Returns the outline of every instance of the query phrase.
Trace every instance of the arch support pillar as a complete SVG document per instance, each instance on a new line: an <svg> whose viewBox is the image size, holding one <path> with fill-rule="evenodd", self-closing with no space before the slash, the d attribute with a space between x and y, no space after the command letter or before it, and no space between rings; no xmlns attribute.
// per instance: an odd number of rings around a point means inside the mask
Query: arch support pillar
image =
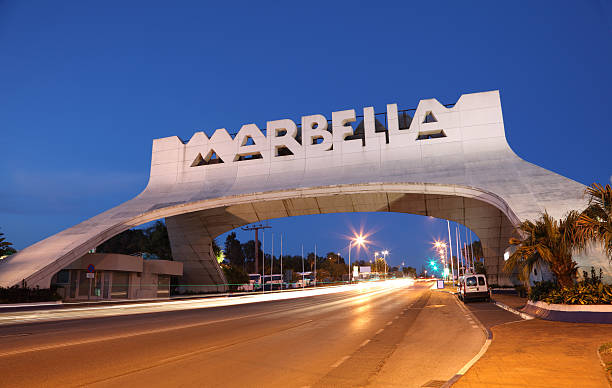
<svg viewBox="0 0 612 388"><path fill-rule="evenodd" d="M166 224L172 252L173 260L183 262L183 275L179 283L181 291L202 293L207 292L225 292L228 288L224 274L216 260L212 247L212 239L204 222L196 212L183 214L166 218Z"/></svg>

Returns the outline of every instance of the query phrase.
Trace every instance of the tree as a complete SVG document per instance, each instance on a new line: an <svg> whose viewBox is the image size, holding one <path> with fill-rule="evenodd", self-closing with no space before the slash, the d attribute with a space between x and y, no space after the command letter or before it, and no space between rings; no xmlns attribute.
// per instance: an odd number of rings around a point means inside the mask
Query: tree
<svg viewBox="0 0 612 388"><path fill-rule="evenodd" d="M546 263L555 276L558 283L563 287L572 287L577 270L577 265L572 259L572 252L577 247L576 238L577 231L576 222L579 216L578 212L572 211L564 218L558 221L545 212L534 222L529 220L522 222L518 228L519 235L523 238L511 238L509 243L518 247L504 265L504 271L511 272L515 269L519 269L519 278L528 285L530 273L537 264Z"/></svg>
<svg viewBox="0 0 612 388"><path fill-rule="evenodd" d="M129 229L115 236L104 242L97 247L96 251L102 253L117 253L129 255L144 252L147 244L145 241L147 237L142 229Z"/></svg>
<svg viewBox="0 0 612 388"><path fill-rule="evenodd" d="M231 265L221 264L221 267L224 273L226 279L228 283L230 290L234 291L241 285L249 283L249 276L241 268L237 267Z"/></svg>
<svg viewBox="0 0 612 388"><path fill-rule="evenodd" d="M480 259L484 257L483 251L482 244L480 240L476 240L466 246L465 250L461 249L463 253L464 257L472 257L472 253L476 260Z"/></svg>
<svg viewBox="0 0 612 388"><path fill-rule="evenodd" d="M245 269L245 257L240 241L236 237L236 232L231 232L233 233L228 234L225 241L225 254L229 261L231 265Z"/></svg>
<svg viewBox="0 0 612 388"><path fill-rule="evenodd" d="M152 254L156 256L160 259L168 260L172 260L172 255L169 237L168 235L167 228L164 222L157 220L153 226L144 230L144 251Z"/></svg>
<svg viewBox="0 0 612 388"><path fill-rule="evenodd" d="M598 183L594 183L584 191L589 197L589 203L586 209L580 215L577 221L578 230L577 237L577 242L580 248L584 249L589 241L595 241L600 243L609 259L612 260L612 188L609 184L604 187Z"/></svg>
<svg viewBox="0 0 612 388"><path fill-rule="evenodd" d="M161 259L172 260L172 253L166 225L161 221L157 221L153 226L145 229L129 229L111 238L97 247L96 251L102 253L117 253L129 255L141 253L149 253Z"/></svg>
<svg viewBox="0 0 612 388"><path fill-rule="evenodd" d="M249 240L248 242L241 244L243 255L245 259L248 263L247 267L247 271L251 273L255 271L255 240ZM258 264L261 268L261 261L263 256L263 252L261 249L261 241L259 241L258 247L259 253L258 257L260 262Z"/></svg>
<svg viewBox="0 0 612 388"><path fill-rule="evenodd" d="M486 275L486 268L483 262L479 260L474 262L474 269L476 274L481 274Z"/></svg>
<svg viewBox="0 0 612 388"><path fill-rule="evenodd" d="M337 253L333 252L328 252L326 255L326 257L334 263L340 263L344 264L344 258Z"/></svg>
<svg viewBox="0 0 612 388"><path fill-rule="evenodd" d="M405 275L411 276L416 278L417 274L416 268L408 266L409 267L403 267L402 270Z"/></svg>
<svg viewBox="0 0 612 388"><path fill-rule="evenodd" d="M9 255L14 253L17 251L13 248L12 247L12 243L5 240L4 235L4 234L0 232L0 257Z"/></svg>
<svg viewBox="0 0 612 388"><path fill-rule="evenodd" d="M215 239L213 239L211 243L212 247L213 254L219 264L223 262L224 257L224 253L222 249L220 247Z"/></svg>

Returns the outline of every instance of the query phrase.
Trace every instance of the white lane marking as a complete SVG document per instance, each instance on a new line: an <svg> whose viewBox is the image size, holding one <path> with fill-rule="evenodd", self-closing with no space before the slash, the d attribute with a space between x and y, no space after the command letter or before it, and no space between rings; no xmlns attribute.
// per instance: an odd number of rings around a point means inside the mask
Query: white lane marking
<svg viewBox="0 0 612 388"><path fill-rule="evenodd" d="M385 324L388 326L392 324L392 321L390 321Z"/></svg>
<svg viewBox="0 0 612 388"><path fill-rule="evenodd" d="M476 325L471 325L472 328L478 329L479 327Z"/></svg>
<svg viewBox="0 0 612 388"><path fill-rule="evenodd" d="M369 338L368 340L366 340L362 343L358 346L361 347L362 347L366 345L370 342Z"/></svg>
<svg viewBox="0 0 612 388"><path fill-rule="evenodd" d="M399 315L397 315L393 318L396 319L400 318L399 317Z"/></svg>
<svg viewBox="0 0 612 388"><path fill-rule="evenodd" d="M375 334L376 335L377 335L384 331L384 328L382 328L378 330Z"/></svg>
<svg viewBox="0 0 612 388"><path fill-rule="evenodd" d="M342 358L333 364L332 363L331 368L335 368L342 364L345 361L350 357L348 355L343 357Z"/></svg>

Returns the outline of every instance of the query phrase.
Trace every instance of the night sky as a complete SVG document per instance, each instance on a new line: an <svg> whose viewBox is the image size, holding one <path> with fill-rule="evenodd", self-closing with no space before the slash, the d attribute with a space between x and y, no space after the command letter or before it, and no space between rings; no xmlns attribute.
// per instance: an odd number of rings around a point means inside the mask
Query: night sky
<svg viewBox="0 0 612 388"><path fill-rule="evenodd" d="M195 131L203 130L210 134L219 127L235 133L242 124L254 122L263 127L265 121L319 113L331 118L331 111L369 106L383 112L387 103L397 103L400 108L416 108L419 99L436 98L443 103L453 103L464 93L500 89L506 133L511 146L521 158L582 183L611 182L612 3L605 1L519 1L367 2L304 2L307 6L293 7L287 3L218 2L213 8L200 1L159 2L153 1L0 1L0 181L0 229L18 250L134 197L147 185L152 139L175 135L188 140ZM275 254L280 248L280 234L284 233L284 252L299 254L302 243L307 251L346 253L347 239L355 230L370 233L369 252L388 248L390 263L418 266L432 253L430 241L446 236L446 221L406 214L361 213L300 217L269 221L275 236ZM239 238L245 242L253 233L239 232ZM368 259L363 250L352 258Z"/></svg>

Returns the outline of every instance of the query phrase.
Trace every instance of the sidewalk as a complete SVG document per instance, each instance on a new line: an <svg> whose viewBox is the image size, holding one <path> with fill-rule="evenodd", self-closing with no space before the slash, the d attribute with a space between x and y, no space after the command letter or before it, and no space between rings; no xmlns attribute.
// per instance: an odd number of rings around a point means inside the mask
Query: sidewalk
<svg viewBox="0 0 612 388"><path fill-rule="evenodd" d="M488 350L472 368L453 385L453 387L572 387L609 387L608 381L597 355L598 347L604 343L612 341L612 325L594 324L580 324L548 321L536 319L499 325L492 328L493 340Z"/></svg>

